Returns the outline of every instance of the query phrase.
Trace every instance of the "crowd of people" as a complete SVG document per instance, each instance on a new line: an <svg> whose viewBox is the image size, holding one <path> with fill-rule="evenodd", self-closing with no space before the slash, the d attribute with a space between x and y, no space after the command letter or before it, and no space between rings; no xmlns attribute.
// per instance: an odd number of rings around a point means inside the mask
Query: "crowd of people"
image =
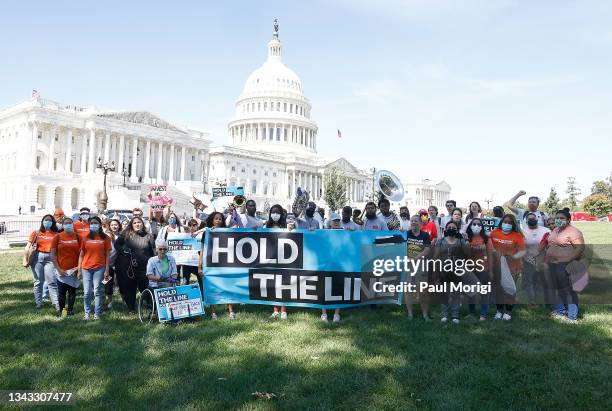
<svg viewBox="0 0 612 411"><path fill-rule="evenodd" d="M113 309L113 297L117 288L123 302L131 314L136 312L137 294L148 288L163 287L174 284L189 284L194 276L203 292L205 271L200 253L199 266L178 265L168 249L167 240L169 232L189 233L203 242L205 230L240 227L291 230L341 229L346 230L400 230L406 232L408 257L414 259L427 258L446 259L478 259L486 261L484 269L476 273L480 283L501 284L499 265L503 259L515 282L521 277L530 307L536 307L537 294L542 292L552 315L571 323L578 320L578 295L573 289L567 265L582 257L585 248L583 234L572 224L569 209L562 209L550 216L539 210L540 200L534 196L529 198L526 209L515 207L515 202L526 192L520 191L504 205L512 212L506 214L502 206L494 207L490 216L486 216L478 202L469 203L466 214L452 199L446 202L446 213L442 214L434 205L411 216L408 207L400 207L399 216L391 209L389 200L382 198L378 203L368 202L363 211L347 206L343 207L340 214L333 212L326 217L325 211L309 201L299 217L277 204L270 206L266 221L258 218L256 201L248 199L244 207L198 215L195 210L192 218L181 218L170 209L149 211L149 218L144 219L142 209L134 208L131 217L121 219L116 215L92 214L88 207L80 208L78 219L65 215L61 209L42 217L40 226L31 233L23 257L23 266L31 268L34 286L34 302L39 309L47 295L59 317L74 315L77 291L83 283L83 320L90 320L93 299L93 320L101 319L103 312ZM501 287L496 287L497 291L480 297L462 298L461 293L447 292L440 301L442 322L459 323L462 301L468 305L468 314L486 322L490 311L489 306L495 305L494 320L511 320L516 296ZM430 320L429 306L434 300L425 293L415 294L405 293L405 304L408 317L413 318L413 305L419 302L423 319ZM414 279L438 283L460 282L462 277L453 273L418 272ZM286 306L274 306L272 316L287 319ZM485 217L495 217L495 226L488 231ZM226 306L230 320L237 317L232 304ZM216 307L209 306L210 318L217 319ZM341 321L339 309L335 309L332 322ZM322 309L321 320L328 321L327 311Z"/></svg>

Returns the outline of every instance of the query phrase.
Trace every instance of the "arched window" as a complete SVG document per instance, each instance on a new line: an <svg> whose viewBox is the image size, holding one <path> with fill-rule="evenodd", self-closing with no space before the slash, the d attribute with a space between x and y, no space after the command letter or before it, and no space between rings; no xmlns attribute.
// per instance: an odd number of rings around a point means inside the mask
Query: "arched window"
<svg viewBox="0 0 612 411"><path fill-rule="evenodd" d="M257 180L252 180L251 185L251 194L256 194L257 190Z"/></svg>

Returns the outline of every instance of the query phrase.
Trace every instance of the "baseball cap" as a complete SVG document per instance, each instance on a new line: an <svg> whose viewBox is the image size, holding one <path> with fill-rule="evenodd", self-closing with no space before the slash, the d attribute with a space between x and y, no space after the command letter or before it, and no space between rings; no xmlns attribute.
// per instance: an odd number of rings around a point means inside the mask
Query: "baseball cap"
<svg viewBox="0 0 612 411"><path fill-rule="evenodd" d="M341 220L341 216L337 213L334 212L330 214L330 220L333 221L337 220Z"/></svg>
<svg viewBox="0 0 612 411"><path fill-rule="evenodd" d="M418 212L419 215L426 215L428 214L427 210L423 209L420 209Z"/></svg>
<svg viewBox="0 0 612 411"><path fill-rule="evenodd" d="M62 216L64 215L64 211L61 209L57 209L54 211L54 215Z"/></svg>

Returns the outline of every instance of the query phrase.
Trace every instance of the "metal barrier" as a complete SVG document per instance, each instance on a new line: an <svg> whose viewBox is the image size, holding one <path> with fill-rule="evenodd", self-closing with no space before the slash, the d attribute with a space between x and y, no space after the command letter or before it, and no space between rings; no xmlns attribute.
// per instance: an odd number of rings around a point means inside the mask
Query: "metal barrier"
<svg viewBox="0 0 612 411"><path fill-rule="evenodd" d="M32 232L40 227L40 218L18 218L15 217L7 219L0 219L0 242L5 244L14 245L25 244Z"/></svg>

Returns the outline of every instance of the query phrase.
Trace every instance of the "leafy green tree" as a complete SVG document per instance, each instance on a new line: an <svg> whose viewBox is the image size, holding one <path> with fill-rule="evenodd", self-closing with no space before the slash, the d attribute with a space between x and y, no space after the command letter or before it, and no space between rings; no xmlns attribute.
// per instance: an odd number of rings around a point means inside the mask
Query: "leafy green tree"
<svg viewBox="0 0 612 411"><path fill-rule="evenodd" d="M545 212L549 214L555 213L560 207L560 200L556 191L554 187L551 187L549 195L545 202L543 206Z"/></svg>
<svg viewBox="0 0 612 411"><path fill-rule="evenodd" d="M570 210L575 210L578 204L578 197L581 193L581 190L578 188L575 177L568 177L567 182L567 186L566 193L569 197L564 201L564 205L570 208Z"/></svg>
<svg viewBox="0 0 612 411"><path fill-rule="evenodd" d="M329 167L324 174L324 183L325 191L324 198L331 211L336 211L347 204L347 177L342 171L335 167Z"/></svg>
<svg viewBox="0 0 612 411"><path fill-rule="evenodd" d="M612 197L612 186L606 181L602 180L598 180L598 181L593 182L593 185L591 189L591 194L602 194L608 197Z"/></svg>
<svg viewBox="0 0 612 411"><path fill-rule="evenodd" d="M585 198L583 202L583 206L585 211L594 216L600 217L606 215L612 211L612 201L609 197L604 194L598 193L600 194L593 194Z"/></svg>

